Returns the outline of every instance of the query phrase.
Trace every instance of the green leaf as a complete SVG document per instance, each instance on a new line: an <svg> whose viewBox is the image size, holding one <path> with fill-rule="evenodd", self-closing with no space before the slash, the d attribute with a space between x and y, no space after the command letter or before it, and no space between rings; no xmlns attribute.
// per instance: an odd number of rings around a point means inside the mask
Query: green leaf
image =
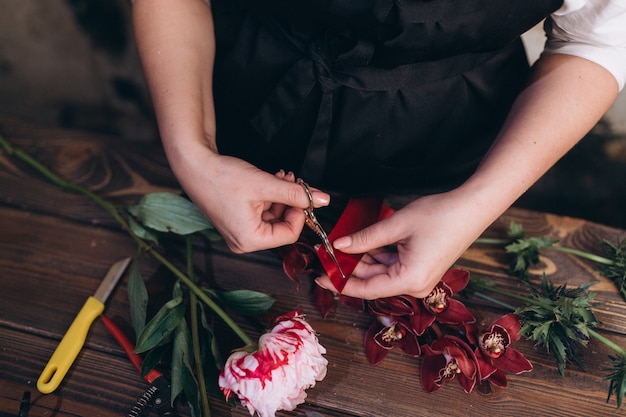
<svg viewBox="0 0 626 417"><path fill-rule="evenodd" d="M210 325L207 317L207 313L205 309L203 304L199 304L200 312L201 324L206 333L206 339L208 339L209 351L206 355L208 356L212 356L215 367L220 370L222 369L225 362L222 356L222 352L215 336L213 326Z"/></svg>
<svg viewBox="0 0 626 417"><path fill-rule="evenodd" d="M163 359L167 353L171 351L171 346L168 344L163 344L154 348L149 351L144 355L143 360L141 367L141 373L142 377L146 375L160 363Z"/></svg>
<svg viewBox="0 0 626 417"><path fill-rule="evenodd" d="M626 392L626 359L621 353L616 356L609 356L609 357L613 365L603 370L611 371L612 372L603 379L610 381L610 385L607 398L607 403L610 399L612 394L615 394L617 403L617 408L620 409L623 404L623 399Z"/></svg>
<svg viewBox="0 0 626 417"><path fill-rule="evenodd" d="M540 262L539 254L539 250L543 248L551 246L556 242L547 237L533 237L525 239L519 239L515 242L510 244L505 247L507 253L516 255L510 272L523 278L527 277L529 267Z"/></svg>
<svg viewBox="0 0 626 417"><path fill-rule="evenodd" d="M183 301L182 294L174 298L161 307L161 308L145 327L138 339L135 353L142 353L157 346L171 334L183 318L185 313L185 305L181 302Z"/></svg>
<svg viewBox="0 0 626 417"><path fill-rule="evenodd" d="M145 226L161 232L173 232L181 235L185 235L209 229L214 229L213 225L209 222L191 201L181 196L171 193L164 192L145 194L138 204L128 207L130 213L141 221Z"/></svg>
<svg viewBox="0 0 626 417"><path fill-rule="evenodd" d="M203 415L200 403L199 395L203 395L200 391L198 382L187 360L183 360L182 375L183 392L191 409L193 417L200 417Z"/></svg>
<svg viewBox="0 0 626 417"><path fill-rule="evenodd" d="M134 261L130 271L127 288L130 310L131 321L137 338L142 333L146 322L146 313L148 301L148 293L144 282L140 273L137 260Z"/></svg>
<svg viewBox="0 0 626 417"><path fill-rule="evenodd" d="M509 226L509 229L507 233L509 237L513 240L523 239L525 235L525 232L522 225L512 221Z"/></svg>
<svg viewBox="0 0 626 417"><path fill-rule="evenodd" d="M132 217L128 217L128 222L132 232L134 234L138 237L145 240L151 241L158 244L158 236L154 231L144 227L136 221Z"/></svg>
<svg viewBox="0 0 626 417"><path fill-rule="evenodd" d="M184 361L192 357L191 348L191 339L185 318L182 318L176 327L174 334L171 370L171 403L173 404L177 396L183 392L183 373Z"/></svg>
<svg viewBox="0 0 626 417"><path fill-rule="evenodd" d="M269 310L275 301L275 299L263 293L255 291L243 289L244 290L222 291L213 291L213 293L219 299L231 308L240 314L252 316L262 314Z"/></svg>

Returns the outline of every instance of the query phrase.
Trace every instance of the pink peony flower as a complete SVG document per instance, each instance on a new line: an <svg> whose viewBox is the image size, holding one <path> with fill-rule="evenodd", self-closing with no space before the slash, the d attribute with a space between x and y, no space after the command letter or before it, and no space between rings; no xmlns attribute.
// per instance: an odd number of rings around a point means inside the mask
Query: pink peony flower
<svg viewBox="0 0 626 417"><path fill-rule="evenodd" d="M325 377L328 362L322 355L326 353L325 348L319 344L316 334L309 324L304 320L298 311L279 317L271 331L262 335L259 339L258 350L251 353L244 351L234 352L228 359L219 377L219 386L228 400L234 393L253 416L255 412L261 417L273 417L278 410L293 410L298 405L304 402L306 395L305 390L312 387Z"/></svg>

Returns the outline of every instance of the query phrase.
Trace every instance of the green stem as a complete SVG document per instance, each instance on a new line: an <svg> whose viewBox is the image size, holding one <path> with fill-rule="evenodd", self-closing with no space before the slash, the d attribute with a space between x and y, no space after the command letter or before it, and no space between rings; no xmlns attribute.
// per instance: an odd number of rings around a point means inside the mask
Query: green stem
<svg viewBox="0 0 626 417"><path fill-rule="evenodd" d="M79 185L64 180L55 174L27 153L19 149L12 146L4 137L0 135L0 145L9 155L13 155L29 165L48 180L63 189L79 193L88 197L102 208L130 232L128 226L119 212L113 205L92 191Z"/></svg>
<svg viewBox="0 0 626 417"><path fill-rule="evenodd" d="M198 385L202 407L202 415L205 417L209 417L211 416L208 400L207 391L200 351L199 329L198 316L198 310L197 306L198 302L197 297L194 293L190 293L190 300L191 328L194 359L198 381ZM192 237L187 235L186 242L187 276L194 277L193 254Z"/></svg>
<svg viewBox="0 0 626 417"><path fill-rule="evenodd" d="M537 305L550 310L553 309L553 306L543 303L536 299L527 297L504 290L497 288L493 286L484 284L479 281L474 281L476 282L472 282L472 287L503 295L511 298L519 300L531 305ZM504 304L508 308L512 307L512 306ZM513 307L512 310L516 310Z"/></svg>
<svg viewBox="0 0 626 417"><path fill-rule="evenodd" d="M482 293L478 292L473 292L472 295L477 296L475 297L481 298L492 303L515 312L516 308L515 307L507 303L501 301Z"/></svg>
<svg viewBox="0 0 626 417"><path fill-rule="evenodd" d="M609 339L592 329L588 329L589 333L595 338L599 341L603 343L607 346L611 348L616 352L621 355L626 357L626 352L618 345Z"/></svg>
<svg viewBox="0 0 626 417"><path fill-rule="evenodd" d="M482 244L497 245L506 245L512 242L511 241L510 239L496 238L490 238L482 237L475 240L474 243Z"/></svg>
<svg viewBox="0 0 626 417"><path fill-rule="evenodd" d="M607 265L613 265L614 261L610 259L597 255L593 254L580 250L568 247L558 246L550 246L545 249L552 249L561 252L567 253L583 258L602 264Z"/></svg>
<svg viewBox="0 0 626 417"><path fill-rule="evenodd" d="M8 154L13 155L29 165L54 184L64 189L76 192L85 195L97 204L113 217L121 226L135 241L142 249L149 253L158 261L175 275L179 279L185 283L196 296L216 313L237 335L246 345L252 344L252 340L228 315L221 307L217 304L190 279L150 245L133 233L127 222L113 205L93 192L79 185L63 180L28 154L14 147L0 135L0 144Z"/></svg>

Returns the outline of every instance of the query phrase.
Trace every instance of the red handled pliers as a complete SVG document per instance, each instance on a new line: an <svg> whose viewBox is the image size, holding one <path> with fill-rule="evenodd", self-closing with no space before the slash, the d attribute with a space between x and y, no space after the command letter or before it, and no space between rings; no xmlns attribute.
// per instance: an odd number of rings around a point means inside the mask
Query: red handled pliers
<svg viewBox="0 0 626 417"><path fill-rule="evenodd" d="M160 416L168 417L172 417L177 415L175 411L170 404L171 385L161 372L153 368L143 377L150 385L129 411L128 417L138 417L144 415L148 407L154 407ZM139 372L141 372L142 360L140 356L134 353L134 346L128 338L114 322L104 315L99 316L109 332L117 341L124 350L132 363Z"/></svg>

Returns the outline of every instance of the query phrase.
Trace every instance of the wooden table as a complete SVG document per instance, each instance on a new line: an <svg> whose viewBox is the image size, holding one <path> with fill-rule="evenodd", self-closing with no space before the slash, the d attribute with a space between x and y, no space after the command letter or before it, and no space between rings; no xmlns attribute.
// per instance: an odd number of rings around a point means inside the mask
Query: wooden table
<svg viewBox="0 0 626 417"><path fill-rule="evenodd" d="M34 386L39 374L86 297L94 292L111 262L136 253L136 245L103 210L84 196L61 190L22 163L0 151L0 411L16 416L20 399L25 391L31 391L30 416L124 416L147 386L99 321L93 325L85 346L61 387L51 395L40 394ZM516 345L534 365L534 371L517 376L508 374L509 387L485 395L476 391L466 395L454 380L435 394L424 394L419 383L419 360L406 356L396 349L378 367L367 364L361 341L371 317L341 306L324 321L311 302L308 282L298 292L282 271L280 263L271 251L240 256L232 254L220 243L196 247L196 267L228 289L249 288L265 292L277 298L272 312L278 314L301 307L328 351L328 377L309 392L306 404L283 416L379 416L383 417L504 415L509 416L607 416L624 414L616 409L614 398L606 404L608 382L603 379L611 350L593 340L583 354L587 371L569 363L565 377L558 375L553 358L527 340ZM65 179L92 187L98 194L118 203L131 203L147 192L179 189L158 146L128 143L118 138L34 126L13 120L0 119L0 132L15 145L34 154L38 160ZM626 306L610 281L594 272L596 265L568 255L551 252L544 259L548 276L557 282L577 285L594 280L597 300L605 303L596 310L602 334L626 348ZM510 220L523 224L529 236L549 235L567 245L598 253L600 240L626 239L626 231L576 219L511 208L486 234L504 238ZM500 286L517 291L522 288L516 279L506 275L507 261L502 249L477 245L467 252L458 264L477 274L493 278ZM170 293L171 280L150 257L141 260L141 268L153 301ZM129 331L130 325L125 276L107 303L106 314ZM248 416L243 407L232 407L219 398L211 398L214 416ZM486 324L504 312L476 300L467 304ZM184 407L180 415L191 415Z"/></svg>

